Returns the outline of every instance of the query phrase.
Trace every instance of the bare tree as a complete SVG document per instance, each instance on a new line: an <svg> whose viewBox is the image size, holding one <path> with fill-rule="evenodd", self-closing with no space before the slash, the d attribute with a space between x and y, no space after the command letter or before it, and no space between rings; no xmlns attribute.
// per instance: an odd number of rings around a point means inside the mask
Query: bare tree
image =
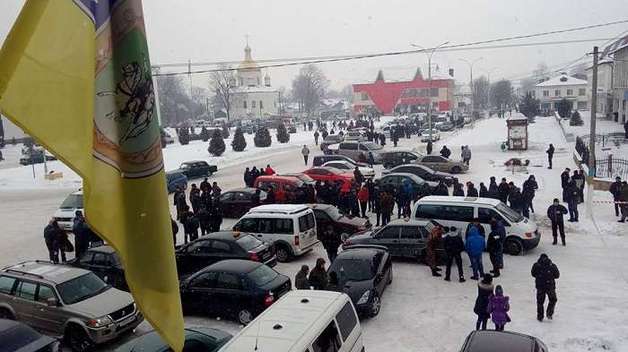
<svg viewBox="0 0 628 352"><path fill-rule="evenodd" d="M234 102L233 99L233 92L237 84L235 73L233 70L228 70L226 65L220 66L221 71L212 72L210 76L210 87L215 93L217 100L225 111L229 121L230 118L230 113Z"/></svg>
<svg viewBox="0 0 628 352"><path fill-rule="evenodd" d="M492 84L490 88L490 101L492 106L499 108L506 108L510 107L513 101L513 90L511 82L503 79Z"/></svg>
<svg viewBox="0 0 628 352"><path fill-rule="evenodd" d="M487 108L488 104L489 92L489 84L488 80L486 76L481 76L473 81L473 101L474 109L481 108Z"/></svg>
<svg viewBox="0 0 628 352"><path fill-rule="evenodd" d="M156 77L159 97L159 101L162 124L167 125L178 125L193 118L192 113L198 105L189 97L188 90L185 89L179 76L169 75Z"/></svg>
<svg viewBox="0 0 628 352"><path fill-rule="evenodd" d="M301 69L298 76L292 81L292 93L294 98L299 104L300 111L306 113L308 116L318 108L321 99L324 97L329 85L329 82L322 71L316 66L311 64L303 67Z"/></svg>

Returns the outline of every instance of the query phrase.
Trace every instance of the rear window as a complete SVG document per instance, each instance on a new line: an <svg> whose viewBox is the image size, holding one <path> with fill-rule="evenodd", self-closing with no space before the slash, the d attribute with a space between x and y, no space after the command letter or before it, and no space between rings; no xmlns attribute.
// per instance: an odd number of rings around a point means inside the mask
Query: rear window
<svg viewBox="0 0 628 352"><path fill-rule="evenodd" d="M240 247L246 251L248 251L258 247L262 245L264 243L263 242L252 236L249 235L239 238L236 242Z"/></svg>
<svg viewBox="0 0 628 352"><path fill-rule="evenodd" d="M275 279L278 275L278 273L269 267L265 265L260 265L255 269L247 274L248 278L252 281L258 286L262 286L270 282Z"/></svg>
<svg viewBox="0 0 628 352"><path fill-rule="evenodd" d="M83 207L83 195L71 194L63 201L60 207L62 209L82 209Z"/></svg>
<svg viewBox="0 0 628 352"><path fill-rule="evenodd" d="M350 302L347 302L341 310L337 315L336 318L342 337L343 341L346 341L349 336L357 324L357 318L353 308Z"/></svg>
<svg viewBox="0 0 628 352"><path fill-rule="evenodd" d="M315 227L315 219L313 213L309 213L300 217L299 218L299 231L302 232L309 230Z"/></svg>

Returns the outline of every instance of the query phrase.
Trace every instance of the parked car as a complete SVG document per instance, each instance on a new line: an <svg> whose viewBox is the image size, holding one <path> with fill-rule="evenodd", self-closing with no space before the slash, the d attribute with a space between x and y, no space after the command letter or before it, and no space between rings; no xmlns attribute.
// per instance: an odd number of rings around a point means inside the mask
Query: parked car
<svg viewBox="0 0 628 352"><path fill-rule="evenodd" d="M296 177L290 176L266 175L257 177L254 183L254 187L269 192L272 188L276 194L280 190L284 193L286 198L283 202L290 203L295 203L298 199L302 199L306 191L305 187L305 183Z"/></svg>
<svg viewBox="0 0 628 352"><path fill-rule="evenodd" d="M370 166L366 163L360 162L355 161L355 160L343 155L332 154L330 155L322 155L314 156L312 163L313 163L313 166L321 166L325 163L329 161L344 161L348 162L355 167L356 166L362 167L366 167Z"/></svg>
<svg viewBox="0 0 628 352"><path fill-rule="evenodd" d="M460 352L475 352L498 351L521 352L549 352L548 348L542 341L535 337L514 332L506 331L480 330L482 331L473 331L469 334L464 343Z"/></svg>
<svg viewBox="0 0 628 352"><path fill-rule="evenodd" d="M259 199L260 203L253 203L253 196L258 189L245 187L247 188L238 188L227 191L221 194L219 198L223 217L228 218L239 218L252 208L259 205L265 201L267 196L267 192L263 190L260 190Z"/></svg>
<svg viewBox="0 0 628 352"><path fill-rule="evenodd" d="M448 172L454 174L459 174L468 171L468 166L461 161L455 161L444 157L439 155L427 155L419 158L413 162L417 164L426 166L436 171L444 172Z"/></svg>
<svg viewBox="0 0 628 352"><path fill-rule="evenodd" d="M421 142L428 142L430 139L430 130L426 130L422 132L421 137ZM436 129L432 129L432 142L434 142L440 140L440 132Z"/></svg>
<svg viewBox="0 0 628 352"><path fill-rule="evenodd" d="M330 352L360 352L364 351L362 332L358 317L349 297L345 294L337 292L317 290L297 290L290 291L239 332L222 348L219 352L235 352L250 351L253 342L259 346L265 346L263 351L282 352Z"/></svg>
<svg viewBox="0 0 628 352"><path fill-rule="evenodd" d="M354 130L350 130L345 133L344 137L344 141L366 141L366 135L365 130L361 129L356 129Z"/></svg>
<svg viewBox="0 0 628 352"><path fill-rule="evenodd" d="M376 164L381 163L381 153L383 152L383 148L381 145L371 142L365 142L355 141L353 142L343 142L335 146L329 148L333 153L337 154L344 155L358 161L365 162L367 158L369 152L373 154L373 158Z"/></svg>
<svg viewBox="0 0 628 352"><path fill-rule="evenodd" d="M325 148L330 146L336 144L340 143L344 141L344 136L339 134L331 134L326 137L323 140L320 145L321 150L324 150Z"/></svg>
<svg viewBox="0 0 628 352"><path fill-rule="evenodd" d="M60 345L58 340L52 337L43 335L27 325L17 321L5 319L0 319L0 340L2 344L0 347L0 351L5 352L60 352Z"/></svg>
<svg viewBox="0 0 628 352"><path fill-rule="evenodd" d="M386 247L390 255L394 257L400 257L411 258L421 262L425 261L428 235L438 223L431 220L403 219L397 219L378 229L365 231L355 234L345 240L343 244L343 248L355 245L377 245ZM444 258L444 251L441 246L438 255L439 258Z"/></svg>
<svg viewBox="0 0 628 352"><path fill-rule="evenodd" d="M24 166L29 165L35 164L44 163L44 153L33 153L33 154L25 156L19 159L19 163ZM46 162L47 161L56 160L55 156L47 155L45 157Z"/></svg>
<svg viewBox="0 0 628 352"><path fill-rule="evenodd" d="M89 248L85 254L79 258L68 261L69 265L91 271L108 284L120 290L129 291L124 274L124 270L118 255L112 247L107 245L103 245L101 246Z"/></svg>
<svg viewBox="0 0 628 352"><path fill-rule="evenodd" d="M187 187L188 179L182 172L174 170L176 171L172 171L166 172L166 177L167 189L168 193L173 193L179 187L186 189Z"/></svg>
<svg viewBox="0 0 628 352"><path fill-rule="evenodd" d="M192 179L206 177L210 176L217 171L217 165L210 165L205 161L188 161L182 163L179 168L179 171L185 175L188 179Z"/></svg>
<svg viewBox="0 0 628 352"><path fill-rule="evenodd" d="M319 237L327 227L331 225L334 230L334 232L338 234L351 235L358 232L367 230L372 227L372 225L367 218L355 217L341 213L336 206L328 204L317 203L307 205L313 210L316 222L317 233Z"/></svg>
<svg viewBox="0 0 628 352"><path fill-rule="evenodd" d="M317 181L326 182L343 182L347 181L351 182L354 178L353 172L342 170L337 169L332 167L320 167L314 167L304 171L302 173L312 178Z"/></svg>
<svg viewBox="0 0 628 352"><path fill-rule="evenodd" d="M184 332L185 338L183 351L188 352L216 352L226 343L232 338L232 335L224 331L203 326L197 326L193 327L185 327ZM126 343L115 350L115 352L166 352L171 351L169 346L160 336L156 331L151 331Z"/></svg>
<svg viewBox="0 0 628 352"><path fill-rule="evenodd" d="M67 196L63 201L53 216L62 230L66 231L71 232L73 227L73 221L77 210L83 211L83 194L82 190L71 193Z"/></svg>
<svg viewBox="0 0 628 352"><path fill-rule="evenodd" d="M121 291L108 285L92 272L82 269L40 261L30 261L3 268L0 272L0 318L17 320L25 323L36 329L54 335L63 335L65 342L75 351L87 351L95 345L110 341L127 332L132 330L144 320L129 293Z"/></svg>
<svg viewBox="0 0 628 352"><path fill-rule="evenodd" d="M413 207L412 218L417 219L430 219L436 221L444 226L455 227L464 231L472 220L477 218L484 228L486 233L490 233L490 221L493 217L501 221L505 225L506 233L506 238L504 246L504 252L513 255L518 255L538 246L541 235L535 222L524 217L510 208L506 204L491 198L479 198L444 196L428 196L417 201Z"/></svg>
<svg viewBox="0 0 628 352"><path fill-rule="evenodd" d="M294 177L300 180L306 185L315 185L316 181L307 175L306 175L302 173L284 173L280 174L277 174L277 176L281 176Z"/></svg>
<svg viewBox="0 0 628 352"><path fill-rule="evenodd" d="M419 153L409 150L399 149L394 149L396 150L391 150L381 153L383 167L387 169L400 165L409 163L414 161L421 157Z"/></svg>
<svg viewBox="0 0 628 352"><path fill-rule="evenodd" d="M392 173L410 173L415 175L427 181L437 182L442 181L448 186L451 186L455 177L454 175L448 173L435 171L432 169L424 165L414 164L403 164L388 170L383 170L382 173L384 175Z"/></svg>
<svg viewBox="0 0 628 352"><path fill-rule="evenodd" d="M293 257L302 255L310 251L318 243L315 218L312 210L305 205L277 204L267 204L252 209L240 219L233 227L233 231L238 231L251 234L268 243L274 243L278 261L283 262L288 261Z"/></svg>
<svg viewBox="0 0 628 352"><path fill-rule="evenodd" d="M337 276L339 282L338 287L342 289L351 299L358 313L359 314L371 317L378 315L381 308L381 299L384 291L393 279L392 263L391 258L385 247L364 245L357 245L355 246L347 246L338 255L330 265L328 273L334 272Z"/></svg>
<svg viewBox="0 0 628 352"><path fill-rule="evenodd" d="M226 259L244 259L263 263L269 266L275 266L277 262L273 246L263 242L252 235L228 231L222 231L209 234L179 247L175 252L177 267L179 275L187 275L195 272L207 266Z"/></svg>
<svg viewBox="0 0 628 352"><path fill-rule="evenodd" d="M246 325L282 296L291 290L291 282L288 277L279 273L262 263L246 260L229 259L215 263L195 273L180 283L181 300L184 312L192 312L196 314L206 314L233 319L242 324Z"/></svg>
<svg viewBox="0 0 628 352"><path fill-rule="evenodd" d="M391 173L381 177L375 181L383 188L390 187L396 189L403 185L404 180L405 181L409 182L412 187L414 192L414 196L418 195L424 183L426 183L432 188L436 187L438 183L423 180L423 179L413 174L407 173Z"/></svg>
<svg viewBox="0 0 628 352"><path fill-rule="evenodd" d="M292 124L288 124L285 126L288 132L288 133L292 134L297 132L297 130L296 125Z"/></svg>
<svg viewBox="0 0 628 352"><path fill-rule="evenodd" d="M355 166L349 162L341 160L336 161L329 161L322 165L324 167L331 167L336 169L341 170L347 173L353 173L356 166ZM368 178L372 178L375 176L375 172L373 168L367 167L363 167L358 166L358 170L361 172L364 177Z"/></svg>
<svg viewBox="0 0 628 352"><path fill-rule="evenodd" d="M437 129L442 132L446 131L450 131L454 129L454 124L448 121L445 121L436 126Z"/></svg>

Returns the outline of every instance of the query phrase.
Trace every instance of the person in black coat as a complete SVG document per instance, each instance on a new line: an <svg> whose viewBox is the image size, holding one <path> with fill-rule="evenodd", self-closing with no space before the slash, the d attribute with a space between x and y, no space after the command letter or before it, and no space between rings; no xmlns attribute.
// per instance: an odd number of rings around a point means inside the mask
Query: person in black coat
<svg viewBox="0 0 628 352"><path fill-rule="evenodd" d="M316 262L315 268L311 270L308 280L310 285L316 290L326 290L328 283L328 276L327 272L325 268L325 260L322 258L318 258Z"/></svg>
<svg viewBox="0 0 628 352"><path fill-rule="evenodd" d="M309 290L310 286L308 278L309 268L307 265L302 265L300 271L296 274L294 282L295 284L295 288L298 289L305 289Z"/></svg>
<svg viewBox="0 0 628 352"><path fill-rule="evenodd" d="M173 244L175 247L176 249L176 245L177 241L176 236L179 230L179 227L174 219L173 220L171 216L171 225L173 237Z"/></svg>
<svg viewBox="0 0 628 352"><path fill-rule="evenodd" d="M449 158L450 154L451 156L451 152L445 145L441 148L440 152L441 156L443 156L445 158Z"/></svg>
<svg viewBox="0 0 628 352"><path fill-rule="evenodd" d="M428 156L429 155L432 153L433 147L432 141L430 141L432 140L428 141L426 148L426 152Z"/></svg>
<svg viewBox="0 0 628 352"><path fill-rule="evenodd" d="M44 237L45 243L49 254L49 258L54 264L59 262L58 250L59 252L57 240L59 236L58 237L58 233L63 230L61 230L56 220L51 219L48 224L44 229Z"/></svg>
<svg viewBox="0 0 628 352"><path fill-rule="evenodd" d="M246 167L243 178L244 180L245 185L248 187L252 187L253 185L253 179L252 174L249 168L250 167Z"/></svg>
<svg viewBox="0 0 628 352"><path fill-rule="evenodd" d="M488 197L495 199L500 199L499 197L498 186L496 182L496 180L494 176L491 176L488 190Z"/></svg>
<svg viewBox="0 0 628 352"><path fill-rule="evenodd" d="M211 233L210 218L210 214L205 205L202 205L198 211L196 213L197 218L198 218L201 231L201 236L205 236L205 234L207 234Z"/></svg>
<svg viewBox="0 0 628 352"><path fill-rule="evenodd" d="M189 195L189 200L192 207L193 212L196 213L199 209L202 202L201 194L199 188L197 188L196 184L192 183L191 188Z"/></svg>
<svg viewBox="0 0 628 352"><path fill-rule="evenodd" d="M472 182L468 182L467 185L467 197L478 197L479 195L477 190Z"/></svg>
<svg viewBox="0 0 628 352"><path fill-rule="evenodd" d="M91 237L90 230L81 211L78 209L75 213L75 217L73 221L73 226L72 231L74 235L75 249L75 257L78 258L82 257L87 250L89 246L90 237Z"/></svg>
<svg viewBox="0 0 628 352"><path fill-rule="evenodd" d="M514 186L514 184L510 185L511 189L508 199L510 204L510 208L527 217L529 216L529 214L526 215L524 211L523 201L523 197L521 192L518 187Z"/></svg>
<svg viewBox="0 0 628 352"><path fill-rule="evenodd" d="M450 281L451 267L455 260L459 276L459 282L465 282L462 265L462 261L461 254L465 249L463 241L459 233L455 227L450 228L445 228L446 233L443 239L443 244L446 255L447 256L446 261L445 281Z"/></svg>
<svg viewBox="0 0 628 352"><path fill-rule="evenodd" d="M505 178L502 178L501 182L498 186L498 199L505 204L507 203L508 196L511 190L509 184L507 183Z"/></svg>
<svg viewBox="0 0 628 352"><path fill-rule="evenodd" d="M552 169L552 161L555 150L553 144L549 144L549 146L546 152L548 156L548 165L549 163L548 169Z"/></svg>
<svg viewBox="0 0 628 352"><path fill-rule="evenodd" d="M432 195L445 196L449 196L448 188L447 187L441 179L438 184L434 189L432 193Z"/></svg>
<svg viewBox="0 0 628 352"><path fill-rule="evenodd" d="M537 262L532 265L531 274L535 279L535 286L537 291L536 295L537 307L537 320L542 321L544 317L544 307L545 297L547 296L549 300L546 313L547 318L551 320L553 317L555 307L557 300L555 280L560 277L560 273L557 267L549 258L546 254L541 254Z"/></svg>
<svg viewBox="0 0 628 352"><path fill-rule="evenodd" d="M620 207L618 203L619 202L621 198L620 199L622 184L621 179L618 175L615 180L611 185L608 191L612 194L614 203L614 207L616 216L620 216Z"/></svg>
<svg viewBox="0 0 628 352"><path fill-rule="evenodd" d="M523 187L522 193L524 210L524 216L526 216L525 214L528 213L528 209L534 213L533 200L535 195L535 191L538 189L538 185L535 179L534 175L530 175L528 179L523 184L522 189Z"/></svg>
<svg viewBox="0 0 628 352"><path fill-rule="evenodd" d="M321 235L320 240L327 253L330 264L334 261L337 255L338 249L342 243L341 235L335 231L332 225L327 225L327 226Z"/></svg>
<svg viewBox="0 0 628 352"><path fill-rule="evenodd" d="M455 182L453 185L453 196L463 196L464 198L464 191L461 183Z"/></svg>
<svg viewBox="0 0 628 352"><path fill-rule="evenodd" d="M575 181L572 179L567 185L565 189L565 195L568 206L569 215L570 217L568 221L571 222L578 222L579 213L577 208L580 197L579 194L579 190L577 186Z"/></svg>
<svg viewBox="0 0 628 352"><path fill-rule="evenodd" d="M566 167L565 171L562 172L560 176L561 178L561 186L563 190L563 201L566 202L566 194L565 190L570 180L570 169Z"/></svg>
<svg viewBox="0 0 628 352"><path fill-rule="evenodd" d="M492 274L485 274L481 281L478 284L478 294L475 303L474 307L474 311L478 317L476 323L476 330L486 330L487 321L490 317L488 310L489 298L493 293Z"/></svg>
<svg viewBox="0 0 628 352"><path fill-rule="evenodd" d="M566 245L565 241L565 237L563 215L567 214L567 210L564 206L560 204L559 199L555 198L552 205L547 209L547 215L551 222L552 233L553 239L553 245L557 245L557 230L559 231L563 245Z"/></svg>

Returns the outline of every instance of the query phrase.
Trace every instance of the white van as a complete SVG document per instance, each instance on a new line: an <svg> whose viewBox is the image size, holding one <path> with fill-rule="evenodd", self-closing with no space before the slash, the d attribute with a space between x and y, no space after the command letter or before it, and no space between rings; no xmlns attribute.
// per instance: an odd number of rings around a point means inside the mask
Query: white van
<svg viewBox="0 0 628 352"><path fill-rule="evenodd" d="M78 191L72 193L67 196L61 204L59 208L55 213L53 217L58 223L61 229L65 231L72 231L73 225L73 221L75 217L75 213L78 209L83 212L83 191Z"/></svg>
<svg viewBox="0 0 628 352"><path fill-rule="evenodd" d="M313 212L308 206L300 204L270 204L259 206L251 209L243 216L239 220L233 227L233 231L237 231L251 234L268 243L274 243L278 261L283 262L290 260L291 257L300 256L309 251L319 242L317 238L315 217Z"/></svg>
<svg viewBox="0 0 628 352"><path fill-rule="evenodd" d="M506 240L503 252L514 255L518 255L537 246L541 235L535 222L524 217L500 201L490 198L445 196L428 196L416 201L411 217L418 219L429 219L434 220L444 226L454 226L464 231L469 223L476 217L485 229L487 235L490 231L490 221L493 216L502 221L506 230Z"/></svg>
<svg viewBox="0 0 628 352"><path fill-rule="evenodd" d="M247 351L270 352L360 352L364 351L361 327L355 310L347 294L337 292L313 290L296 290L286 294L233 337L219 352L240 352Z"/></svg>

